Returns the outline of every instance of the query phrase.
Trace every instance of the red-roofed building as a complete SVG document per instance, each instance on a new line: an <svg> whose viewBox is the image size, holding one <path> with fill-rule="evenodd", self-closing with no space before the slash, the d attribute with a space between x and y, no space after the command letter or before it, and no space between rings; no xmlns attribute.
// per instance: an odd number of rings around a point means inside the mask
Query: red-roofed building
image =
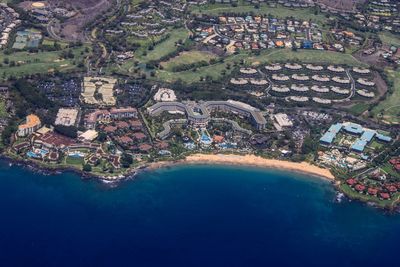
<svg viewBox="0 0 400 267"><path fill-rule="evenodd" d="M152 146L148 144L143 144L139 146L140 151L145 152L149 152L152 148Z"/></svg>
<svg viewBox="0 0 400 267"><path fill-rule="evenodd" d="M142 127L142 122L139 120L130 120L129 122L131 127L136 130L140 130Z"/></svg>
<svg viewBox="0 0 400 267"><path fill-rule="evenodd" d="M133 135L135 139L140 140L138 141L146 139L146 135L144 133L140 132L136 133L133 134Z"/></svg>
<svg viewBox="0 0 400 267"><path fill-rule="evenodd" d="M354 186L352 185L356 184L356 180L354 178L350 178L346 180L346 183L351 186Z"/></svg>
<svg viewBox="0 0 400 267"><path fill-rule="evenodd" d="M159 149L167 149L169 146L170 145L166 142L162 142L164 141L157 143L155 146Z"/></svg>
<svg viewBox="0 0 400 267"><path fill-rule="evenodd" d="M379 194L382 199L390 199L390 194L388 193L383 192Z"/></svg>
<svg viewBox="0 0 400 267"><path fill-rule="evenodd" d="M365 186L361 184L359 184L355 185L355 187L356 191L361 192L365 190L367 188Z"/></svg>
<svg viewBox="0 0 400 267"><path fill-rule="evenodd" d="M91 129L95 128L96 124L99 122L109 122L113 119L114 120L126 118L137 118L137 108L127 107L125 108L113 108L110 110L97 110L91 113L86 115L84 119L84 123L85 127Z"/></svg>
<svg viewBox="0 0 400 267"><path fill-rule="evenodd" d="M393 168L397 171L400 172L400 158L394 158L390 160L389 163L392 164Z"/></svg>
<svg viewBox="0 0 400 267"><path fill-rule="evenodd" d="M387 185L385 186L388 191L392 193L397 192L397 187L393 185Z"/></svg>
<svg viewBox="0 0 400 267"><path fill-rule="evenodd" d="M39 145L41 145L48 148L63 148L68 147L74 144L75 142L73 139L57 133L53 132L50 131L38 137L34 140L34 144Z"/></svg>
<svg viewBox="0 0 400 267"><path fill-rule="evenodd" d="M117 129L117 127L109 125L109 126L104 127L104 128L103 130L107 133L112 133L116 131Z"/></svg>
<svg viewBox="0 0 400 267"><path fill-rule="evenodd" d="M123 121L120 121L116 122L116 127L118 127L120 129L125 129L129 127L129 124L127 122Z"/></svg>
<svg viewBox="0 0 400 267"><path fill-rule="evenodd" d="M224 137L219 135L214 135L213 140L215 143L222 143L224 141Z"/></svg>
<svg viewBox="0 0 400 267"><path fill-rule="evenodd" d="M131 138L128 136L123 136L119 138L118 137L118 141L121 143L126 144L131 143L133 142L132 138Z"/></svg>
<svg viewBox="0 0 400 267"><path fill-rule="evenodd" d="M378 189L374 188L368 188L368 194L371 195L375 195L373 196L377 195L378 191Z"/></svg>

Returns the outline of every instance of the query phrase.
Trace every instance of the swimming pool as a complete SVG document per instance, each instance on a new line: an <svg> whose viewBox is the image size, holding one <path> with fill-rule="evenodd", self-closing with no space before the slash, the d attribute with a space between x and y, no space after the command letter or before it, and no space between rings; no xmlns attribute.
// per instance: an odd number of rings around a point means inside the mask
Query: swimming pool
<svg viewBox="0 0 400 267"><path fill-rule="evenodd" d="M74 158L83 158L84 156L84 154L80 152L71 152L73 153L69 153L68 156Z"/></svg>
<svg viewBox="0 0 400 267"><path fill-rule="evenodd" d="M41 157L37 154L31 151L28 151L26 155L30 158L36 158L36 159Z"/></svg>
<svg viewBox="0 0 400 267"><path fill-rule="evenodd" d="M208 145L212 143L212 139L211 138L207 133L208 132L202 131L200 141L202 143Z"/></svg>

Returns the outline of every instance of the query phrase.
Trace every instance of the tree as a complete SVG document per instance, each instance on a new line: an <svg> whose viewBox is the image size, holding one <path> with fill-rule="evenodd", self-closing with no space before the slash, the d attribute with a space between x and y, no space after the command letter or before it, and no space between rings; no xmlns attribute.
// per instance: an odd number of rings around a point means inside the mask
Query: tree
<svg viewBox="0 0 400 267"><path fill-rule="evenodd" d="M106 141L107 137L107 134L104 132L100 132L98 135L97 139L99 142L103 142Z"/></svg>
<svg viewBox="0 0 400 267"><path fill-rule="evenodd" d="M133 162L133 160L132 155L131 155L127 153L123 153L120 160L121 164L123 168L129 168L130 166Z"/></svg>
<svg viewBox="0 0 400 267"><path fill-rule="evenodd" d="M75 138L77 137L77 133L78 129L74 126L68 126L60 125L56 125L54 129L57 132L61 134L71 138Z"/></svg>
<svg viewBox="0 0 400 267"><path fill-rule="evenodd" d="M87 164L84 164L83 167L83 171L86 172L91 172L92 170L92 169L91 165Z"/></svg>
<svg viewBox="0 0 400 267"><path fill-rule="evenodd" d="M304 154L308 154L316 151L317 147L317 144L312 138L308 137L306 139L305 137L302 148L302 153Z"/></svg>

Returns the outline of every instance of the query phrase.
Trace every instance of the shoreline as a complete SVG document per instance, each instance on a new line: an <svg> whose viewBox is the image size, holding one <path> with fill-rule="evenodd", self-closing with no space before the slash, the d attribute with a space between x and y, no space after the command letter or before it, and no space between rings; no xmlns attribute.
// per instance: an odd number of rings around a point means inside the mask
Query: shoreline
<svg viewBox="0 0 400 267"><path fill-rule="evenodd" d="M305 162L295 162L280 160L263 158L252 154L245 155L229 154L205 154L197 153L188 156L184 159L169 161L161 161L141 164L127 171L127 173L123 175L109 176L103 176L86 172L70 167L55 166L50 168L35 162L15 159L2 155L1 159L8 161L45 174L56 174L62 172L73 172L81 176L82 179L90 178L109 181L110 182L117 182L129 179L139 174L143 171L149 171L181 165L217 165L251 167L289 171L305 174L328 180L332 182L335 180L334 175L327 169Z"/></svg>
<svg viewBox="0 0 400 267"><path fill-rule="evenodd" d="M333 182L335 179L334 175L327 169L305 162L295 162L280 160L263 158L252 154L247 155L225 154L195 154L187 156L185 159L174 161L165 161L150 163L144 168L148 170L153 170L180 165L216 165L257 167L259 168L280 170L291 171L310 175L325 179Z"/></svg>
<svg viewBox="0 0 400 267"><path fill-rule="evenodd" d="M144 172L157 170L165 168L172 168L176 166L188 166L205 165L212 166L253 167L262 169L284 171L303 174L328 181L340 192L344 192L338 188L338 183L329 169L321 167L305 162L294 162L282 160L264 158L253 154L242 155L234 154L204 154L198 153L190 155L183 159L178 160L151 162L144 163L128 170L124 175L112 176L103 176L91 173L87 173L81 170L75 168L61 167L54 166L54 168L49 168L34 162L23 160L14 159L4 155L0 155L0 159L6 163L14 164L21 167L43 175L56 175L68 172L74 173L84 179L92 179L101 182L116 184L125 181L133 179ZM390 211L394 211L397 205L385 206L378 205L373 201L369 202L346 195L349 199L353 200Z"/></svg>

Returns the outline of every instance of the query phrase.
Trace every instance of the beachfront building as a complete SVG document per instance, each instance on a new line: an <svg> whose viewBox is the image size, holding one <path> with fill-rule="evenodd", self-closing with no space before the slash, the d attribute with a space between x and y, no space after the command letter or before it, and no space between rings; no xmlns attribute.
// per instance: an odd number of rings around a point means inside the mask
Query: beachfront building
<svg viewBox="0 0 400 267"><path fill-rule="evenodd" d="M375 130L365 128L358 124L350 122L345 122L343 123L337 123L331 126L328 130L320 139L320 143L327 146L331 146L339 132L341 132L357 136L358 137L350 147L351 150L357 152L362 153L365 149L368 144L375 138L379 141L387 143L391 142L392 138L383 134L382 134Z"/></svg>
<svg viewBox="0 0 400 267"><path fill-rule="evenodd" d="M26 122L18 126L18 133L17 131L18 136L23 137L25 137L31 134L37 130L41 127L41 122L38 116L34 115L35 114L31 114L26 117Z"/></svg>
<svg viewBox="0 0 400 267"><path fill-rule="evenodd" d="M182 103L180 102L160 102L148 108L149 116L157 116L164 112L184 114L187 118L189 124L198 128L205 128L211 119L211 112L218 112L216 111L228 112L248 117L255 127L259 130L261 130L265 128L267 122L261 112L257 109L247 104L237 101L229 100L227 101L210 101L197 103L193 102Z"/></svg>

